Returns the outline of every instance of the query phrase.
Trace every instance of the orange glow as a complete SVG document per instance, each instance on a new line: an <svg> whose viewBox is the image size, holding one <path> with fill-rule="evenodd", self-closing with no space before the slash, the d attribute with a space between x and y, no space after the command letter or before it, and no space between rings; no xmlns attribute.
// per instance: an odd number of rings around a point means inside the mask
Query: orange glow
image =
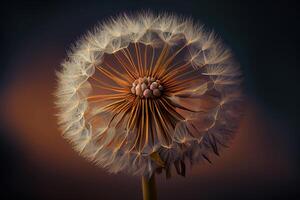
<svg viewBox="0 0 300 200"><path fill-rule="evenodd" d="M26 71L14 75L18 78L11 82L2 95L2 108L1 116L11 135L4 135L18 146L27 167L40 170L45 174L56 174L61 178L72 177L72 185L63 185L68 183L64 182L60 183L60 178L42 177L37 182L37 195L44 199L50 198L62 193L67 189L80 187L79 195L91 195L95 198L114 199L121 195L125 195L134 198L139 187L139 177L119 175L112 175L88 162L74 151L69 143L62 138L57 126L55 113L53 92L55 88L55 78L53 66L58 66L59 56L49 52L44 54L38 59L30 59L34 62L28 62L23 65ZM212 157L213 164L205 163L193 166L192 170L187 170L187 178L182 178L174 173L173 177L167 184L163 173L158 178L159 195L169 197L171 190L174 197L183 195L190 191L207 194L215 188L229 188L228 184L235 186L253 184L267 181L285 183L291 180L296 171L294 161L287 150L286 143L282 142L280 137L275 137L279 131L268 114L263 112L253 101L249 100L246 104L245 114L239 130L229 148L222 151L220 157ZM117 188L126 188L117 193L106 192ZM50 189L51 184L56 186L55 192ZM80 186L84 184L89 185L84 188ZM91 183L99 186L91 186ZM201 190L195 189L200 186ZM20 58L20 62L25 61Z"/></svg>
<svg viewBox="0 0 300 200"><path fill-rule="evenodd" d="M14 82L12 82L3 95L3 108L2 117L7 125L14 134L10 136L20 144L23 152L28 161L46 168L50 166L54 167L69 173L76 173L80 170L81 176L88 174L99 173L99 169L86 161L75 153L70 146L61 136L56 123L53 92L55 87L55 77L53 68L45 64L50 59L43 59L34 65L29 63L28 68L34 69L34 74L28 73L23 74ZM279 148L284 149L284 145L276 138L269 138L268 133L276 133L276 128L267 123L268 116L264 113L252 102L248 102L247 108L239 130L235 138L229 148L223 151L220 158L213 158L213 164L202 164L194 166L190 173L195 177L219 177L227 176L233 173L237 173L243 176L255 176L259 177L263 175L268 178L289 177L293 172L292 165L288 155L281 155L284 151L277 151L276 155L273 151Z"/></svg>

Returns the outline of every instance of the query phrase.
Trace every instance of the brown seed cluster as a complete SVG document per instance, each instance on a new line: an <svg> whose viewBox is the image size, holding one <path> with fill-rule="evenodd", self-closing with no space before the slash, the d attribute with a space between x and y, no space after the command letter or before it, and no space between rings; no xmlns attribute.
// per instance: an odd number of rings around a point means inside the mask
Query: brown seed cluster
<svg viewBox="0 0 300 200"><path fill-rule="evenodd" d="M148 76L148 77L139 78L135 80L132 84L131 92L137 96L138 96L141 98L148 98L159 97L161 96L163 91L163 87L161 84L160 80L156 79L152 77L152 78Z"/></svg>

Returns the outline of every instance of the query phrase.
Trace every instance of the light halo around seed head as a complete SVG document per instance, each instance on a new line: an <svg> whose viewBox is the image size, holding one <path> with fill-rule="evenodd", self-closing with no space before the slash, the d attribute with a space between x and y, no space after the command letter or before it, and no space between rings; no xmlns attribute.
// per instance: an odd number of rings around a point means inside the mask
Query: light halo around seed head
<svg viewBox="0 0 300 200"><path fill-rule="evenodd" d="M72 48L58 73L58 87L56 91L59 123L64 137L72 143L76 151L96 164L112 172L126 171L133 174L151 175L156 171L165 170L168 174L173 167L180 175L185 174L185 165L203 160L209 161L209 153L219 154L220 148L227 145L237 129L241 114L240 107L241 101L240 86L241 72L229 49L222 44L215 34L204 29L202 25L190 19L172 14L154 14L150 12L143 12L130 15L124 14L106 21L96 27L93 31L89 32Z"/></svg>

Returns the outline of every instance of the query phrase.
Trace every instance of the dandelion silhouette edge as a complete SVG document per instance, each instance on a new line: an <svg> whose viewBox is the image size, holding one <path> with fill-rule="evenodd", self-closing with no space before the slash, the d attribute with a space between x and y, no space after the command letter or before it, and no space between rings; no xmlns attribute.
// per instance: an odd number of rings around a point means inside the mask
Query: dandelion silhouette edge
<svg viewBox="0 0 300 200"><path fill-rule="evenodd" d="M209 161L209 153L219 154L220 148L227 145L233 136L238 126L241 113L240 109L241 95L240 85L241 75L238 65L229 49L225 47L213 32L206 31L203 26L190 19L170 14L154 14L150 12L129 15L123 14L99 25L77 42L69 53L67 58L62 64L61 70L57 72L58 82L58 87L56 91L59 125L65 138L72 143L76 151L91 161L113 173L124 171L134 174L149 175L164 169L169 174L173 165L178 174L185 175L185 166L187 161L192 164L204 160Z"/></svg>

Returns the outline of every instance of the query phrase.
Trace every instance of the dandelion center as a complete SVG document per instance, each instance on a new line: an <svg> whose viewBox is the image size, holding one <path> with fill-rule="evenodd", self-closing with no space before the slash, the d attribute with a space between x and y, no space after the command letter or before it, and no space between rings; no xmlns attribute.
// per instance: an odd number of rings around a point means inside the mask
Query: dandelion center
<svg viewBox="0 0 300 200"><path fill-rule="evenodd" d="M136 79L133 83L132 82L131 92L137 96L141 98L152 98L159 97L161 96L163 91L163 87L161 84L160 80L156 79L152 77L152 79L150 76L141 78Z"/></svg>

